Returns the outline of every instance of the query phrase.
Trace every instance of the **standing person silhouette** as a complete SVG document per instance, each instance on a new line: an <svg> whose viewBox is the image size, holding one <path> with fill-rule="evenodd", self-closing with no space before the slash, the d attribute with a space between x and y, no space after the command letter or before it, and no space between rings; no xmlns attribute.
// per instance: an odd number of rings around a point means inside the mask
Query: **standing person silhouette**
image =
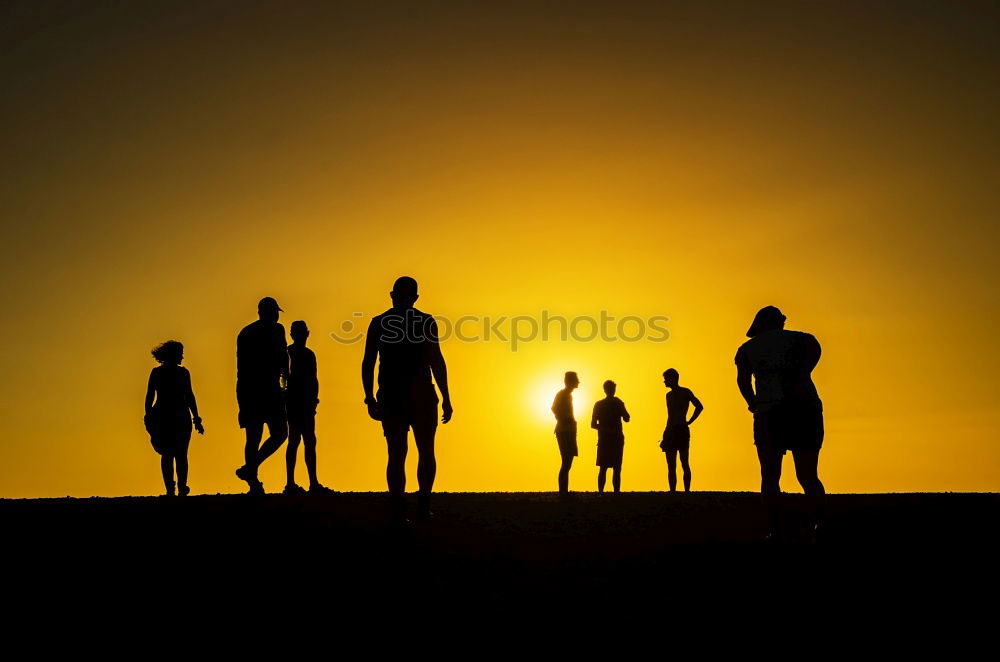
<svg viewBox="0 0 1000 662"><path fill-rule="evenodd" d="M621 484L621 470L623 459L624 437L621 421L630 422L630 416L621 400L615 396L616 384L611 380L606 380L602 386L607 397L595 403L592 414L591 427L598 430L597 455L598 477L598 492L604 492L607 469L612 468L613 472L612 481L614 493L620 492Z"/></svg>
<svg viewBox="0 0 1000 662"><path fill-rule="evenodd" d="M440 348L437 325L433 317L412 307L419 297L417 281L404 275L396 280L390 293L392 308L374 317L369 325L362 364L362 382L369 416L382 424L388 455L386 474L388 489L391 496L393 520L398 523L406 521L405 489L406 482L405 461L408 451L408 432L411 427L419 456L417 469L418 491L418 514L421 519L429 519L431 494L436 474L436 461L434 453L438 400L435 383L441 394L441 423L449 423L453 414L447 376L447 367ZM378 362L378 392L374 391L376 362Z"/></svg>
<svg viewBox="0 0 1000 662"><path fill-rule="evenodd" d="M679 455L682 467L685 493L690 491L692 477L689 461L690 435L690 426L700 415L704 407L691 390L679 385L679 373L672 368L663 372L663 383L669 390L666 396L668 418L660 445L665 455L668 467L668 484L671 492L676 492L677 481L676 464ZM687 419L688 408L692 403L695 408L691 418Z"/></svg>
<svg viewBox="0 0 1000 662"><path fill-rule="evenodd" d="M780 496L780 481L783 457L786 451L791 451L798 480L809 500L812 512L811 528L815 533L821 503L825 490L818 476L818 459L824 436L823 407L810 375L821 357L821 346L812 334L784 329L786 317L775 306L768 306L758 311L746 335L751 339L742 344L736 354L737 384L754 418L753 431L761 472L761 491L770 526L769 538L778 535Z"/></svg>
<svg viewBox="0 0 1000 662"><path fill-rule="evenodd" d="M558 486L560 494L565 495L569 493L569 474L574 458L578 455L577 438L577 425L574 415L572 393L579 385L579 379L576 372L569 371L565 373L564 380L565 388L559 391L555 397L551 409L556 419L555 433L561 457L561 464L558 476Z"/></svg>
<svg viewBox="0 0 1000 662"><path fill-rule="evenodd" d="M236 470L236 476L248 483L250 494L264 494L264 488L258 477L258 469L261 463L278 449L288 436L288 430L284 396L284 389L288 374L288 357L284 327L278 321L281 309L275 299L266 296L258 304L259 319L243 328L237 337L237 398L239 409L239 423L246 433L245 464ZM268 427L269 436L261 446L264 424Z"/></svg>
<svg viewBox="0 0 1000 662"><path fill-rule="evenodd" d="M167 496L175 496L174 466L176 463L177 495L187 496L190 490L187 484L188 470L187 454L192 430L192 421L199 434L205 434L193 392L189 370L181 366L183 359L183 344L172 340L163 343L152 350L152 356L160 364L150 372L145 400L145 411L144 422L154 448L161 456L161 469Z"/></svg>
<svg viewBox="0 0 1000 662"><path fill-rule="evenodd" d="M286 452L286 469L287 479L284 494L300 494L306 491L295 482L295 468L300 441L304 442L304 456L310 484L309 493L329 493L333 491L318 482L317 473L315 420L319 388L316 357L313 351L306 346L309 330L305 322L300 320L291 323L290 332L293 342L287 349L290 363L286 397L286 407L289 429L289 437Z"/></svg>

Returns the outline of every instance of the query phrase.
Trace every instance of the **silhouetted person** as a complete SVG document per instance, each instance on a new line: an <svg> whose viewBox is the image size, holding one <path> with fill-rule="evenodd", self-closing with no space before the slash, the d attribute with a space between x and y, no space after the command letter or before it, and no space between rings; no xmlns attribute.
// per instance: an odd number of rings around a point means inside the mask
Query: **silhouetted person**
<svg viewBox="0 0 1000 662"><path fill-rule="evenodd" d="M393 520L405 522L405 461L408 450L408 432L411 427L419 456L417 470L418 490L418 513L422 519L430 516L430 499L436 472L434 445L438 416L435 382L441 394L442 423L449 422L453 414L448 385L446 364L440 348L437 325L433 317L412 307L419 297L417 283L413 278L404 276L397 279L390 294L393 307L372 319L368 329L362 368L362 379L369 416L382 424L388 451L386 478L392 501ZM374 392L374 376L376 361L378 361L378 392Z"/></svg>
<svg viewBox="0 0 1000 662"><path fill-rule="evenodd" d="M821 357L821 347L815 337L807 333L784 330L785 316L775 306L768 306L758 311L746 335L751 339L741 345L735 357L738 387L754 417L754 439L761 468L761 492L769 517L772 536L777 534L780 482L783 456L787 450L792 452L797 479L812 503L815 528L818 511L825 489L818 476L818 459L824 436L822 403L810 375Z"/></svg>
<svg viewBox="0 0 1000 662"><path fill-rule="evenodd" d="M248 483L251 494L264 494L264 487L257 477L259 465L279 448L288 435L284 388L288 374L288 358L284 328L278 321L281 309L275 299L266 296L258 304L259 319L243 328L237 337L237 397L239 409L239 423L246 433L245 464L235 471L237 476ZM269 436L261 446L264 424L268 427Z"/></svg>
<svg viewBox="0 0 1000 662"><path fill-rule="evenodd" d="M561 465L558 476L558 485L560 494L568 494L569 474L574 458L578 455L577 438L577 425L574 415L572 393L579 385L579 379L575 372L565 372L564 380L565 388L559 391L555 397L552 407L556 420L555 433L561 457Z"/></svg>
<svg viewBox="0 0 1000 662"><path fill-rule="evenodd" d="M286 464L287 482L283 493L294 494L306 492L295 481L295 470L297 451L301 440L304 444L304 456L310 483L309 491L315 493L332 491L320 484L317 477L315 421L319 387L317 375L317 364L315 354L305 345L310 333L305 322L300 320L292 323L290 330L293 343L287 347L290 364L286 394L286 407L289 429L289 438L286 453Z"/></svg>
<svg viewBox="0 0 1000 662"><path fill-rule="evenodd" d="M612 482L614 491L620 493L621 483L621 470L623 458L624 440L622 421L629 422L630 416L621 400L615 396L616 384L610 379L602 384L607 397L595 403L592 414L591 427L598 430L597 457L596 463L599 468L598 481L598 491L603 493L606 482L606 474L608 467L613 470Z"/></svg>
<svg viewBox="0 0 1000 662"><path fill-rule="evenodd" d="M163 343L152 350L152 356L160 364L150 372L145 402L144 422L154 448L161 456L161 469L167 497L175 494L174 467L176 463L177 495L187 496L190 490L187 484L188 468L187 454L193 425L200 434L204 433L191 383L190 372L181 365L183 358L183 344L172 340Z"/></svg>
<svg viewBox="0 0 1000 662"><path fill-rule="evenodd" d="M692 477L689 461L690 435L690 426L699 416L703 410L703 405L695 396L691 390L679 385L679 373L671 368L662 373L664 384L669 390L666 396L668 418L661 442L660 447L664 451L668 467L668 482L670 491L675 493L677 482L676 464L678 455L682 466L685 491L690 491ZM690 404L694 404L694 411L690 419L686 419Z"/></svg>

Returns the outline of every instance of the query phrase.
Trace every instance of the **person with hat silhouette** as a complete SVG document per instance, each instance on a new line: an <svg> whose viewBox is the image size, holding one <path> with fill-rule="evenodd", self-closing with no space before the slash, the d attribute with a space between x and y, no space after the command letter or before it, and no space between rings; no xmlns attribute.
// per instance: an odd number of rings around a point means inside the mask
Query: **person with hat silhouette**
<svg viewBox="0 0 1000 662"><path fill-rule="evenodd" d="M246 440L244 452L245 464L235 471L237 476L249 484L249 494L264 494L264 488L258 477L258 467L282 445L288 436L288 428L284 394L289 368L285 329L278 321L281 309L275 299L266 296L258 304L259 319L241 329L237 339L237 383L236 388L239 411L239 426L245 430ZM265 424L268 428L269 437L261 444Z"/></svg>
<svg viewBox="0 0 1000 662"><path fill-rule="evenodd" d="M810 375L821 357L821 346L812 334L784 329L786 318L777 307L767 306L758 312L746 334L750 339L741 345L735 357L738 387L753 415L753 431L761 472L761 494L768 512L771 530L769 536L779 535L780 480L784 453L791 450L797 478L812 506L811 530L815 532L818 525L820 506L825 489L818 476L818 458L824 438L823 405Z"/></svg>

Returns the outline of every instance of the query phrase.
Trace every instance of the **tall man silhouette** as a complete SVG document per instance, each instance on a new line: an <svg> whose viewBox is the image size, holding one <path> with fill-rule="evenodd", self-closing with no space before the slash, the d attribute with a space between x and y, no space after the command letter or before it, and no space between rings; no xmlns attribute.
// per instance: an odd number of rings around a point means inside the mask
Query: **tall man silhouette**
<svg viewBox="0 0 1000 662"><path fill-rule="evenodd" d="M572 393L579 385L579 379L576 372L565 372L564 379L565 388L559 391L555 397L551 409L556 419L555 433L561 457L561 464L558 476L558 487L561 495L568 494L569 474L574 458L578 455L577 438L577 425L574 414Z"/></svg>
<svg viewBox="0 0 1000 662"><path fill-rule="evenodd" d="M751 339L740 346L735 358L737 369L737 384L754 418L753 432L761 470L761 492L769 517L772 535L776 534L779 501L782 460L786 450L792 452L797 479L810 499L813 509L813 529L816 525L819 508L825 489L818 476L818 459L824 436L822 403L810 375L821 357L821 347L815 337L807 333L784 330L785 316L775 306L768 306L758 311L746 335Z"/></svg>
<svg viewBox="0 0 1000 662"><path fill-rule="evenodd" d="M418 514L422 519L430 516L430 499L436 472L436 460L434 454L438 398L434 386L436 382L441 395L442 423L449 422L453 414L448 385L446 364L440 348L437 326L433 317L412 307L419 297L417 283L412 277L403 276L397 279L390 294L393 307L372 319L368 329L362 368L362 380L369 417L381 422L388 449L386 477L392 501L392 514L396 521L405 521L405 461L408 450L408 432L411 427L419 456L417 469L418 491ZM374 375L378 360L378 392L374 391Z"/></svg>
<svg viewBox="0 0 1000 662"><path fill-rule="evenodd" d="M288 358L284 328L278 321L281 309L275 299L266 296L258 304L259 319L243 328L237 337L237 398L239 409L239 423L246 433L245 464L236 470L236 475L248 483L251 494L264 494L264 487L257 477L259 465L279 448L288 436L284 389L288 374ZM268 426L269 438L261 445L264 424Z"/></svg>

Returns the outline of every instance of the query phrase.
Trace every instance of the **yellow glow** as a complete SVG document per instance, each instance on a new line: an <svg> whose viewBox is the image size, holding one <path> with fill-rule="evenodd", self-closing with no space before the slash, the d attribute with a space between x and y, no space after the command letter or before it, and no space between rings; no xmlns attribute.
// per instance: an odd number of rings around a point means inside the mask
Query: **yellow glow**
<svg viewBox="0 0 1000 662"><path fill-rule="evenodd" d="M319 3L288 12L278 3L223 15L196 3L133 7L116 18L95 9L48 16L45 3L27 3L8 30L18 35L0 62L6 94L0 113L4 324L0 326L5 431L0 447L0 496L155 494L161 490L158 465L141 423L150 347L171 337L182 341L208 434L191 441L191 486L196 493L242 490L232 471L243 461L234 394L236 335L265 294L281 302L285 327L298 318L309 322L321 385L318 420L320 478L339 490L384 490L385 440L361 403L361 344L337 344L328 335L350 320L359 329L388 306L392 279L408 273L421 283L420 309L438 315L629 315L670 317L668 342L530 342L445 342L456 416L438 431L439 490L553 490L559 461L550 406L566 370L577 370L583 383L574 395L581 455L571 475L572 489L594 489L595 436L588 419L605 379L612 378L634 419L625 428L624 489L664 489L664 458L657 445L665 418L662 370L674 366L707 408L692 430L694 489L751 490L759 486L749 415L736 389L733 356L756 309L778 304L794 328L815 333L825 350L815 378L827 412L821 474L831 492L1000 489L1000 414L995 393L1000 364L994 321L1000 315L995 135L997 116L995 32L952 6L906 4L910 21L888 21L891 12L803 3L800 9L710 8L583 2L569 10L518 3L422 15L376 3ZM284 468L280 452L261 469L268 490L281 490ZM790 465L782 485L797 490Z"/></svg>
<svg viewBox="0 0 1000 662"><path fill-rule="evenodd" d="M530 411L541 420L554 422L554 416L551 410L552 403L558 388L553 392L552 387L551 380L541 382L529 393L530 397L528 398Z"/></svg>

